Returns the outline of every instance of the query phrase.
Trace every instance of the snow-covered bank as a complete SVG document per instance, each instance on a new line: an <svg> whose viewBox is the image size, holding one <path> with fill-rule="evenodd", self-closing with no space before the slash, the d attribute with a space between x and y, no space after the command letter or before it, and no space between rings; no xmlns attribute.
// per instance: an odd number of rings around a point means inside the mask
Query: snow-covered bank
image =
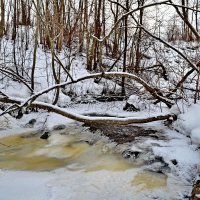
<svg viewBox="0 0 200 200"><path fill-rule="evenodd" d="M187 107L185 111L186 112L179 115L179 119L177 123L175 125L177 129L178 130L186 135L191 135L192 141L193 142L200 145L200 129L199 131L200 125L199 121L200 119L200 101L198 101L197 104L191 104L191 106ZM199 136L198 138L198 134L199 132Z"/></svg>

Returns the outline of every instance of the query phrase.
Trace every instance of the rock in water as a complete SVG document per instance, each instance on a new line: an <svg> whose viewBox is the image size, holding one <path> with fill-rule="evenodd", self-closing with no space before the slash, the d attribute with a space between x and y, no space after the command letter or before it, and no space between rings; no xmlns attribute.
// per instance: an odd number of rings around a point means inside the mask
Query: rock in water
<svg viewBox="0 0 200 200"><path fill-rule="evenodd" d="M128 149L122 152L122 156L127 159L131 158L136 159L138 158L140 153L142 152L140 151L133 151L130 149Z"/></svg>
<svg viewBox="0 0 200 200"><path fill-rule="evenodd" d="M32 119L27 123L34 125L36 123L36 119Z"/></svg>
<svg viewBox="0 0 200 200"><path fill-rule="evenodd" d="M179 164L178 163L176 159L174 159L170 161L175 165Z"/></svg>
<svg viewBox="0 0 200 200"><path fill-rule="evenodd" d="M62 130L66 128L67 127L63 124L59 124L61 125L56 125L51 129L57 131L58 130Z"/></svg>
<svg viewBox="0 0 200 200"><path fill-rule="evenodd" d="M35 126L36 120L37 119L33 119L29 120L29 122L24 126L27 128L33 128L34 124Z"/></svg>
<svg viewBox="0 0 200 200"><path fill-rule="evenodd" d="M47 138L51 135L49 135L49 131L45 131L40 138L43 139L49 139Z"/></svg>

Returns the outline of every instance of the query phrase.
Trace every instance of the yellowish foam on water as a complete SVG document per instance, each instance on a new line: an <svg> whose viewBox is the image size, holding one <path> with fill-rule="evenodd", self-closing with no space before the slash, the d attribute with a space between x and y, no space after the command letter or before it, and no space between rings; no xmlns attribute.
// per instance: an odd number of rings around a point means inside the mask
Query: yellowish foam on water
<svg viewBox="0 0 200 200"><path fill-rule="evenodd" d="M147 190L151 190L160 188L168 186L167 185L167 177L166 175L153 172L145 171L140 173L135 176L131 183L131 185L139 191Z"/></svg>
<svg viewBox="0 0 200 200"><path fill-rule="evenodd" d="M132 163L122 158L120 154L116 153L113 148L107 148L107 143L100 140L95 143L96 144L91 145L84 141L82 139L80 135L55 135L50 136L49 140L43 140L35 136L30 136L18 135L0 138L0 169L17 170L46 171L52 170L60 168L65 168L72 171L81 170L82 172L89 173L103 170L112 171L124 171L135 168L141 167L135 163ZM131 183L136 191L141 192L144 190L152 190L163 187L166 187L167 183L167 178L165 175L149 172L141 172L135 176Z"/></svg>
<svg viewBox="0 0 200 200"><path fill-rule="evenodd" d="M39 139L36 137L22 137L19 135L15 136L13 136L5 137L0 139L0 167L1 169L18 170L34 170L38 171L49 170L57 168L63 166L64 162L63 160L59 160L55 158L52 158L44 156L29 156L32 152L45 145L46 145L46 141L44 140Z"/></svg>
<svg viewBox="0 0 200 200"><path fill-rule="evenodd" d="M82 140L78 137L74 135L60 135L56 134L51 136L48 140L43 140L38 137L25 137L21 135L10 136L8 137L0 138L0 169L19 170L25 170L40 171L51 170L56 169L61 167L65 167L71 170L82 170L86 172L97 171L101 170L120 171L130 169L137 166L135 164L131 163L124 159L118 154L111 151L104 151L106 143L102 142L98 142L94 145L90 145Z"/></svg>

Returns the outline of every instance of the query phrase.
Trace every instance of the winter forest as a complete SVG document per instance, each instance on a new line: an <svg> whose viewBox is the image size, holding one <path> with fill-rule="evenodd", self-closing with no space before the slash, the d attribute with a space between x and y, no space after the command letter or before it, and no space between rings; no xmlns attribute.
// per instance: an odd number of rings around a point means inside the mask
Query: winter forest
<svg viewBox="0 0 200 200"><path fill-rule="evenodd" d="M123 200L182 200L186 199L195 200L200 199L200 48L200 0L57 0L0 0L0 199L11 200L21 199L38 200L104 200Z"/></svg>

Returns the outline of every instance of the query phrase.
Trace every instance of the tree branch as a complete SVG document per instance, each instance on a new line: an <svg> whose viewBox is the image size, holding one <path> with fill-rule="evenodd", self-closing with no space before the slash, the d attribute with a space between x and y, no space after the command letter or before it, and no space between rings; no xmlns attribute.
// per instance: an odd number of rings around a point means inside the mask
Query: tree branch
<svg viewBox="0 0 200 200"><path fill-rule="evenodd" d="M35 94L30 97L24 102L22 106L24 106L31 102L35 101L37 98L43 94L47 93L52 90L62 87L72 84L77 83L81 81L93 78L101 77L105 78L122 77L128 78L134 80L140 84L155 98L166 104L169 108L174 104L171 100L158 94L157 90L144 81L144 80L137 76L133 74L121 72L103 72L105 73L100 73L92 74L85 76L82 77L76 80L74 80L70 82L66 82L58 84L55 85L51 87L41 91Z"/></svg>
<svg viewBox="0 0 200 200"><path fill-rule="evenodd" d="M102 39L95 37L97 36L92 35L93 38L99 42L102 43L107 39L108 39L113 32L117 27L120 22L129 15L132 15L133 13L146 8L152 7L157 5L161 5L165 3L169 2L169 0L165 0L167 1L164 1L153 3L147 5L141 6L128 12L127 12L124 14L119 18L111 29L110 31L105 37L101 38ZM113 1L112 1L112 3L117 3ZM124 8L121 4L120 6L123 8Z"/></svg>
<svg viewBox="0 0 200 200"><path fill-rule="evenodd" d="M161 115L144 118L127 117L123 118L111 117L92 117L79 114L75 114L74 112L70 112L63 109L57 106L41 102L35 101L37 102L32 102L30 105L31 108L36 108L46 110L49 112L53 112L63 116L77 121L82 122L89 124L95 124L93 123L100 124L114 124L121 125L136 124L147 123L157 121L168 120L173 121L177 119L177 116L174 114ZM23 100L10 97L8 98L0 98L0 102L6 103L19 104L23 103Z"/></svg>
<svg viewBox="0 0 200 200"><path fill-rule="evenodd" d="M0 71L5 74L8 74L14 76L20 81L33 93L34 92L32 88L27 84L25 80L22 79L24 78L22 78L18 75L11 71L4 69L0 68Z"/></svg>

